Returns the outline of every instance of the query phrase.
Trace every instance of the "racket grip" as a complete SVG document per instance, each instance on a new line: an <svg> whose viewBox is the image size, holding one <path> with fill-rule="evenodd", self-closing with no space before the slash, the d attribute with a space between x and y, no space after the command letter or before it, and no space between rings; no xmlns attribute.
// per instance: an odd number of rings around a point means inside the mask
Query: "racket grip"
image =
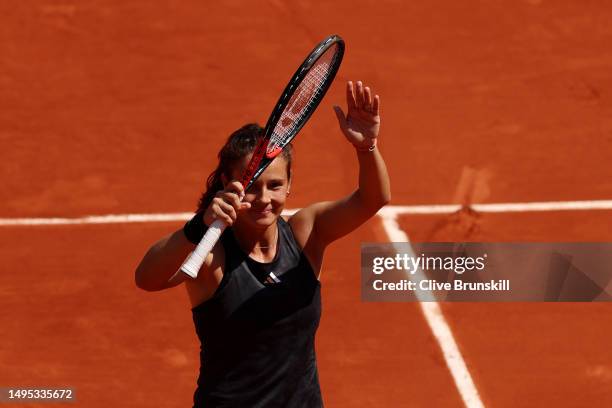
<svg viewBox="0 0 612 408"><path fill-rule="evenodd" d="M195 279L206 258L219 239L221 235L227 226L222 220L217 219L212 223L199 243L196 247L193 252L191 252L180 268L181 271Z"/></svg>

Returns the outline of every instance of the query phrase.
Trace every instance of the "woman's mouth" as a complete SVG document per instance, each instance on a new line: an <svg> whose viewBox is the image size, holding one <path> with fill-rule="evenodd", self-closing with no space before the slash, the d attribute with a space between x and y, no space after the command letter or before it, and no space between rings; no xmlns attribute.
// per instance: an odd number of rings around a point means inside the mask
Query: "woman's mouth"
<svg viewBox="0 0 612 408"><path fill-rule="evenodd" d="M257 209L253 210L254 215L258 217L264 217L272 213L272 209L270 208L266 208L264 209Z"/></svg>

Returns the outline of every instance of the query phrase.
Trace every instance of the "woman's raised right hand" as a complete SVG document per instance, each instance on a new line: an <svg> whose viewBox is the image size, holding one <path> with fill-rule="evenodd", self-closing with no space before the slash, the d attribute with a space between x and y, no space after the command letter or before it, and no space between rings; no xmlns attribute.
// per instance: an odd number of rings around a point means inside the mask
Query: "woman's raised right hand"
<svg viewBox="0 0 612 408"><path fill-rule="evenodd" d="M244 189L242 185L239 181L234 181L227 184L224 190L219 191L206 210L204 214L204 223L209 226L216 220L219 219L223 221L230 227L236 220L239 211L250 208L250 203L240 201L244 196Z"/></svg>

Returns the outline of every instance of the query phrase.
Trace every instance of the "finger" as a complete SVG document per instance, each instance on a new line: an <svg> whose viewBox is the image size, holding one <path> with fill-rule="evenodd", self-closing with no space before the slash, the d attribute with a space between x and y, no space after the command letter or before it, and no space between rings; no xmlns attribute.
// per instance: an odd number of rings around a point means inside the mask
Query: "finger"
<svg viewBox="0 0 612 408"><path fill-rule="evenodd" d="M226 224L227 225L231 225L233 222L232 218L228 215L224 213L219 204L215 202L210 208L212 213L211 216L212 221L216 220L220 220Z"/></svg>
<svg viewBox="0 0 612 408"><path fill-rule="evenodd" d="M359 109L363 109L364 103L364 94L363 85L361 81L357 81L356 98L355 96L356 102L356 107Z"/></svg>
<svg viewBox="0 0 612 408"><path fill-rule="evenodd" d="M234 197L238 197L238 194L234 192L225 190L223 190L216 193L215 198L227 203L231 204L234 200Z"/></svg>
<svg viewBox="0 0 612 408"><path fill-rule="evenodd" d="M371 90L369 87L365 87L365 108L367 111L371 111L373 110L372 101L372 97Z"/></svg>
<svg viewBox="0 0 612 408"><path fill-rule="evenodd" d="M373 107L372 112L373 110L374 115L379 116L379 113L380 99L378 95L375 95L373 102Z"/></svg>
<svg viewBox="0 0 612 408"><path fill-rule="evenodd" d="M219 218L221 218L226 219L223 217L227 217L231 222L237 218L237 213L234 207L226 202L222 200L221 200L217 203L217 207L218 211L216 213Z"/></svg>
<svg viewBox="0 0 612 408"><path fill-rule="evenodd" d="M346 95L348 110L351 111L351 110L356 108L356 102L355 98L354 87L352 81L347 81Z"/></svg>
<svg viewBox="0 0 612 408"><path fill-rule="evenodd" d="M335 105L333 108L338 120L341 129L344 130L347 128L347 123L345 115L341 108L339 106Z"/></svg>
<svg viewBox="0 0 612 408"><path fill-rule="evenodd" d="M239 209L241 201L239 196L237 193L233 192L226 192L220 197L224 200L223 201L229 204L235 208L235 209Z"/></svg>
<svg viewBox="0 0 612 408"><path fill-rule="evenodd" d="M233 181L227 185L225 189L226 192L232 192L236 194L242 199L244 195L244 189L241 182L239 181Z"/></svg>
<svg viewBox="0 0 612 408"><path fill-rule="evenodd" d="M247 202L242 202L240 205L240 210L245 210L251 208L251 203Z"/></svg>

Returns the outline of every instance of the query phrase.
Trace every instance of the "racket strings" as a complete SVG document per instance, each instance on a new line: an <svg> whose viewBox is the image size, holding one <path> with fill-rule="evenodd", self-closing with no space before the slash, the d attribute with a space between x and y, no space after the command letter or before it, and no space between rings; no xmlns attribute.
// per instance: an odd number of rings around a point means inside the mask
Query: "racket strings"
<svg viewBox="0 0 612 408"><path fill-rule="evenodd" d="M267 149L268 155L283 148L288 140L290 140L296 129L302 126L305 119L309 117L310 112L316 108L320 99L325 92L327 82L329 77L334 71L336 67L338 54L338 47L334 46L328 50L315 62L299 85L280 117L272 133L271 139Z"/></svg>
<svg viewBox="0 0 612 408"><path fill-rule="evenodd" d="M292 133L294 129L306 112L314 106L313 101L316 101L321 92L323 84L327 76L327 69L319 65L311 70L292 99L283 113L274 133L275 142L281 141L287 135Z"/></svg>

